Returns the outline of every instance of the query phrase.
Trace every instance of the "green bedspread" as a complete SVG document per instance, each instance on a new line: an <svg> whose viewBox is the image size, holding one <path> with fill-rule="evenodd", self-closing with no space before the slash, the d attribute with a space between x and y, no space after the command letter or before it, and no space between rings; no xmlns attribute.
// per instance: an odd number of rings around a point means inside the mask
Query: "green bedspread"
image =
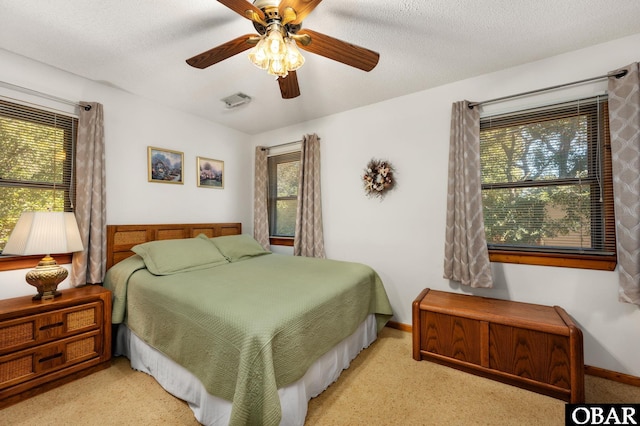
<svg viewBox="0 0 640 426"><path fill-rule="evenodd" d="M155 276L148 272L139 256L128 258L109 270L104 284L114 293L113 323L123 322L143 340L192 372L212 395L232 401L231 425L276 425L280 422L281 412L277 389L300 379L311 364L329 349L354 332L359 324L371 313L376 313L379 331L391 316L392 312L383 284L374 270L362 264L321 259L270 254L207 269L165 276Z"/></svg>

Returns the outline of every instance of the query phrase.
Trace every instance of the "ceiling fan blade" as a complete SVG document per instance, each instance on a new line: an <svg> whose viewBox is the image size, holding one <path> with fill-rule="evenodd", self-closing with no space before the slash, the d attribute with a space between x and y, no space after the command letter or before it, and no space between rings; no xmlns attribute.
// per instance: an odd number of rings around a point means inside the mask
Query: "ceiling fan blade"
<svg viewBox="0 0 640 426"><path fill-rule="evenodd" d="M222 4L245 18L265 25L265 16L262 10L245 0L217 0Z"/></svg>
<svg viewBox="0 0 640 426"><path fill-rule="evenodd" d="M292 8L295 12L295 18L291 20L284 20L283 25L287 23L300 24L315 8L322 0L281 0L279 6L279 13L282 17L286 16L285 11L286 8Z"/></svg>
<svg viewBox="0 0 640 426"><path fill-rule="evenodd" d="M300 92L298 82L297 75L295 71L289 71L287 77L280 77L277 79L280 87L281 94L283 99L291 99L296 97L300 95Z"/></svg>
<svg viewBox="0 0 640 426"><path fill-rule="evenodd" d="M345 42L335 38L307 29L303 29L297 33L298 36L306 34L311 37L311 41L307 45L299 42L298 47L304 50L345 64L366 71L371 71L377 64L379 60L379 54L371 50Z"/></svg>
<svg viewBox="0 0 640 426"><path fill-rule="evenodd" d="M203 69L215 64L235 55L251 48L256 44L253 41L258 37L256 34L246 34L195 56L185 61L193 67Z"/></svg>

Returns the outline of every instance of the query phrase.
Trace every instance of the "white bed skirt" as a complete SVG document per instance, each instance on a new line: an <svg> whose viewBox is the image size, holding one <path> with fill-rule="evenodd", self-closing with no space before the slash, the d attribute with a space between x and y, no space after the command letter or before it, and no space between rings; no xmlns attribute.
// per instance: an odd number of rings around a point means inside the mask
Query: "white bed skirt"
<svg viewBox="0 0 640 426"><path fill-rule="evenodd" d="M123 324L118 329L116 344L116 355L123 355L130 359L133 369L152 375L161 386L170 393L187 402L199 422L205 425L228 425L231 411L231 402L209 394L201 383L194 375L178 364L144 342ZM282 411L281 425L303 425L306 417L308 401L318 395L337 379L343 370L349 367L350 363L361 350L369 346L377 337L375 314L370 314L351 336L346 338L314 363L300 380L278 390Z"/></svg>

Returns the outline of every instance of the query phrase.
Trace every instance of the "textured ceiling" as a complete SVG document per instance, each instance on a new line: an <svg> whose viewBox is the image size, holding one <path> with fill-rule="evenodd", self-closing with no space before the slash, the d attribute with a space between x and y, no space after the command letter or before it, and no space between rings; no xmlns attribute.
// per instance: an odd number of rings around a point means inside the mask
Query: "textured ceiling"
<svg viewBox="0 0 640 426"><path fill-rule="evenodd" d="M248 133L254 134L343 111L633 34L640 33L640 0L324 0L304 21L302 26L381 53L376 69L367 73L304 51L306 63L298 72L301 97L283 101L276 80L250 63L244 52L201 71L185 64L186 59L241 35L254 32L252 23L214 0L87 0L72 2L68 0L0 0L0 47L7 50ZM240 91L252 97L252 102L237 109L228 110L220 99Z"/></svg>

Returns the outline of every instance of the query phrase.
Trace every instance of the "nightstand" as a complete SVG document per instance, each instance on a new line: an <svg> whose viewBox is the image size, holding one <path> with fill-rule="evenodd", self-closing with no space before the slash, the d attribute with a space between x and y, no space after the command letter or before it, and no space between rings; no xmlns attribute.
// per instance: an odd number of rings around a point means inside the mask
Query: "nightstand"
<svg viewBox="0 0 640 426"><path fill-rule="evenodd" d="M111 350L111 292L99 285L89 285L82 287L63 290L62 295L50 301L33 301L31 296L0 300L0 409L37 394L110 366Z"/></svg>

